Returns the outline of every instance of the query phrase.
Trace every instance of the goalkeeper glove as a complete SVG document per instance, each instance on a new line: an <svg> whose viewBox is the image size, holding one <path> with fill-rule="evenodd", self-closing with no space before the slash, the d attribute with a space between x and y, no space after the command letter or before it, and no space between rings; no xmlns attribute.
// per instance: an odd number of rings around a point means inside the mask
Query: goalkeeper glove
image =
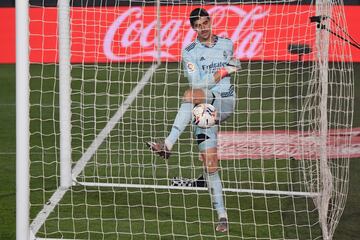
<svg viewBox="0 0 360 240"><path fill-rule="evenodd" d="M221 78L221 79L227 76L232 74L241 69L240 61L234 58L232 58L226 65L226 66L217 71L220 74Z"/></svg>

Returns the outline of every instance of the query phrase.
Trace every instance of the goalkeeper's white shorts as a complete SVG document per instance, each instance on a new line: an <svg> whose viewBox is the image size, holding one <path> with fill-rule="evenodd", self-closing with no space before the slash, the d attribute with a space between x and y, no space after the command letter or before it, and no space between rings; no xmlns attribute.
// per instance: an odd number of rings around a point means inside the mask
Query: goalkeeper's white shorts
<svg viewBox="0 0 360 240"><path fill-rule="evenodd" d="M222 93L210 91L210 90L205 91L206 95L206 103L212 104L216 108L217 114L217 119L220 123L224 121L230 117L233 113L235 109L235 105L236 99L233 86L229 90L229 92ZM199 127L195 125L193 127L194 134L199 147L199 151L205 151L206 149L213 148L217 147L217 139L218 125L213 125L215 126L205 129Z"/></svg>

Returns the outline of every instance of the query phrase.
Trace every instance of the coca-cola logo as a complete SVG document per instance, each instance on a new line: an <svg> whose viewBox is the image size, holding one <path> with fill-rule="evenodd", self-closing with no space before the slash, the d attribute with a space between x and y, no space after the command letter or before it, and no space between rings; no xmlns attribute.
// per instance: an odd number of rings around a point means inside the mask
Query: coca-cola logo
<svg viewBox="0 0 360 240"><path fill-rule="evenodd" d="M180 50L178 45L180 41L182 49L196 38L196 32L192 30L187 17L166 19L161 17L160 40L160 56L158 49L158 40L155 33L158 25L155 15L152 21L145 22L144 17L144 8L138 7L132 7L120 14L111 25L108 29L104 37L103 48L104 53L109 60L118 61L143 57L151 57L155 59L159 56L172 60L178 60ZM265 29L256 27L256 24L266 21L262 20L269 15L270 10L263 6L255 6L247 10L237 6L215 6L207 10L211 16L213 29L217 35L230 38L235 43L234 56L238 58L251 58L260 53L262 49L263 38ZM138 51L129 53L125 51L121 52L114 51L114 49L130 49L138 44ZM116 43L116 48L113 47Z"/></svg>

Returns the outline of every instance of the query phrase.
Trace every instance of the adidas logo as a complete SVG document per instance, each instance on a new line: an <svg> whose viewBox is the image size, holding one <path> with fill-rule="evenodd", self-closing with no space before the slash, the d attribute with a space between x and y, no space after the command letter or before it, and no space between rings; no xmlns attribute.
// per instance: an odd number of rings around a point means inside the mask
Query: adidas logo
<svg viewBox="0 0 360 240"><path fill-rule="evenodd" d="M202 57L201 56L200 61L204 61L205 59L206 58Z"/></svg>

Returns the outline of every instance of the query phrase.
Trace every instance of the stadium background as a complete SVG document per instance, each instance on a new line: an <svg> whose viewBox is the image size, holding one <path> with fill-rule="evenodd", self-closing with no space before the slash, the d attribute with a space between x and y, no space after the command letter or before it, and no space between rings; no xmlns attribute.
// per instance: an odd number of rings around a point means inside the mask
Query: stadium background
<svg viewBox="0 0 360 240"><path fill-rule="evenodd" d="M0 128L0 182L1 186L0 191L0 239L15 239L15 63L15 18L14 11L10 11L10 15L1 14L3 9L8 8L13 8L15 4L14 1L4 0L0 2L0 39L0 101L1 113L0 117L1 121ZM352 158L350 164L350 185L348 198L345 211L335 234L335 239L358 239L360 235L360 205L357 203L360 196L360 176L358 173L360 170L360 159ZM354 127L360 127L360 112L359 108L360 94L360 87L357 81L360 75L360 50L353 49L353 55L357 62L354 62L355 82L355 104ZM351 1L347 0L345 3L350 11L356 11L352 19L348 20L349 33L354 36L356 40L360 41L360 32L358 32L358 26L360 9L360 1L356 0ZM130 1L102 1L72 1L74 6L80 6L85 3L91 6L97 6L105 3L109 6L120 3L126 5ZM44 1L39 0L30 2L34 5L56 6L56 1ZM132 5L138 4L138 1L133 1ZM149 5L155 1L147 1ZM303 1L304 5L310 1Z"/></svg>

